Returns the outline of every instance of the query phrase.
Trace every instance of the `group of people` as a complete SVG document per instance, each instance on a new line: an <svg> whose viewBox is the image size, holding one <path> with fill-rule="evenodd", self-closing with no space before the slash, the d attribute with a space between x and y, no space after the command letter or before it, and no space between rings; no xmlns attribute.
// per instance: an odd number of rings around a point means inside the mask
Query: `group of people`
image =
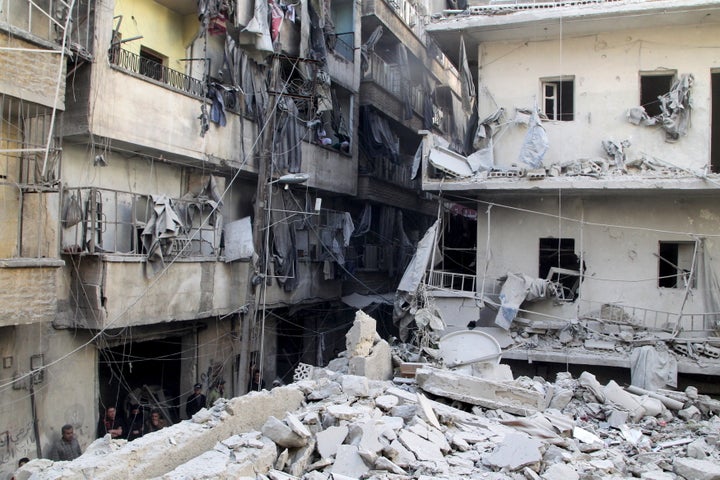
<svg viewBox="0 0 720 480"><path fill-rule="evenodd" d="M125 439L129 441L139 438L148 433L156 431L165 427L167 422L163 417L161 411L155 408L151 412L150 417L146 420L139 404L130 404L128 419L117 416L117 407L108 406L99 420L97 426L97 439L109 434L113 439ZM225 379L217 379L209 390L207 396L202 393L202 384L196 383L186 402L186 414L189 419L202 408L210 407L220 398L224 398ZM53 445L48 458L57 461L72 461L83 453L75 436L73 425L67 424L61 427L61 436ZM265 384L261 378L259 370L253 370L247 391L257 391L265 388ZM20 461L28 462L27 458ZM273 387L278 385L274 382Z"/></svg>
<svg viewBox="0 0 720 480"><path fill-rule="evenodd" d="M127 419L117 416L117 409L112 406L107 407L104 414L98 422L97 429L97 438L101 438L108 434L114 439L120 438L130 441L143 436L145 434L165 428L167 422L163 417L161 412L158 408L152 410L149 418L145 419L140 405L136 404L130 404L130 413Z"/></svg>
<svg viewBox="0 0 720 480"><path fill-rule="evenodd" d="M194 384L193 392L188 398L186 402L186 414L188 418L192 418L192 416L203 408L210 407L220 398L224 398L224 389L226 383L224 379L217 379L209 391L207 396L202 393L202 384L198 383Z"/></svg>

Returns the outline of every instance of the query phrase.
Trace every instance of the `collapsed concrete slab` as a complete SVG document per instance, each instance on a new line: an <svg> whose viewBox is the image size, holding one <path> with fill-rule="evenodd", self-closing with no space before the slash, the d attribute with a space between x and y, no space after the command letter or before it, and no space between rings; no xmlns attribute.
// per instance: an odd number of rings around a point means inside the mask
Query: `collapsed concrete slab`
<svg viewBox="0 0 720 480"><path fill-rule="evenodd" d="M213 449L217 443L230 437L237 433L257 430L266 422L268 415L284 416L286 412L297 410L306 396L295 386L285 386L268 391L256 392L226 401L220 401L212 408L209 420L202 424L186 421L144 436L132 442L112 441L107 438L98 439L88 448L86 453L72 462L57 462L44 472L42 478L92 478L96 480L109 480L133 478L149 478L158 477ZM22 473L16 480L26 480L31 477Z"/></svg>
<svg viewBox="0 0 720 480"><path fill-rule="evenodd" d="M431 394L491 409L498 409L511 413L522 415L530 415L542 409L547 402L544 395L536 391L506 383L502 383L440 369L426 367L416 371L416 380L421 389Z"/></svg>

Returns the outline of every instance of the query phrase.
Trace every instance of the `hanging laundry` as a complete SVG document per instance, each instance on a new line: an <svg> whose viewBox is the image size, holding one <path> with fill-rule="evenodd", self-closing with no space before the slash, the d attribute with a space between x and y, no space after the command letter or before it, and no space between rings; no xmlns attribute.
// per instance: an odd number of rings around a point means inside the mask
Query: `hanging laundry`
<svg viewBox="0 0 720 480"><path fill-rule="evenodd" d="M272 41L274 42L278 39L282 25L283 15L282 9L272 0L268 0L268 4L270 8L271 16L270 29Z"/></svg>

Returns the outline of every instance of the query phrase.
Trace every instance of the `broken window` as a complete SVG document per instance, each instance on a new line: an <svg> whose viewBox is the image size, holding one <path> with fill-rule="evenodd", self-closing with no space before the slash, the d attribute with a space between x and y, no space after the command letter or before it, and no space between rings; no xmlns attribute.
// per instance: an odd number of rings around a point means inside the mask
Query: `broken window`
<svg viewBox="0 0 720 480"><path fill-rule="evenodd" d="M576 297L580 279L580 260L578 256L575 252L575 240L571 238L539 238L539 254L538 277L552 281L562 290L558 292L557 298L561 300L574 301Z"/></svg>
<svg viewBox="0 0 720 480"><path fill-rule="evenodd" d="M570 121L574 120L574 77L563 76L563 77L551 79L541 79L542 94L543 102L543 110L548 119L559 121Z"/></svg>
<svg viewBox="0 0 720 480"><path fill-rule="evenodd" d="M352 63L354 60L354 15L353 8L354 2L351 0L333 0L331 7L332 20L335 26L335 34L334 52Z"/></svg>
<svg viewBox="0 0 720 480"><path fill-rule="evenodd" d="M692 288L696 288L696 280L695 275L692 275L695 252L695 242L667 242L661 241L659 244L658 267L659 276L658 279L658 286L664 288L679 288L683 289L688 287Z"/></svg>
<svg viewBox="0 0 720 480"><path fill-rule="evenodd" d="M142 45L140 49L139 70L140 74L156 80L162 81L164 77L163 72L163 67L167 58L156 52Z"/></svg>
<svg viewBox="0 0 720 480"><path fill-rule="evenodd" d="M659 97L669 92L675 78L675 73L663 73L659 74L655 72L651 73L647 72L646 73L640 72L640 105L643 106L649 117L654 117L662 113Z"/></svg>

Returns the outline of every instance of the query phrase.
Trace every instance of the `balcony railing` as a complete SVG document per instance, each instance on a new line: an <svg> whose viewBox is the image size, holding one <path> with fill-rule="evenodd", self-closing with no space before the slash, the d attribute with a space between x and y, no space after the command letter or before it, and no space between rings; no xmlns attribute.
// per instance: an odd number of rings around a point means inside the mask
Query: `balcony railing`
<svg viewBox="0 0 720 480"><path fill-rule="evenodd" d="M364 173L372 177L381 179L402 187L410 189L420 188L420 178L419 176L411 180L412 172L412 156L405 155L401 155L401 162L398 164L393 163L387 158L378 158L372 159L372 165L368 167L368 171Z"/></svg>
<svg viewBox="0 0 720 480"><path fill-rule="evenodd" d="M110 63L125 71L141 75L173 88L192 95L200 97L204 95L204 84L199 80L141 56L118 47L112 47L108 53Z"/></svg>
<svg viewBox="0 0 720 480"><path fill-rule="evenodd" d="M399 100L404 102L402 86L408 84L409 80L402 72L402 67L397 64L389 64L376 54L371 54L369 60L369 67L364 76L364 80L369 80L375 83L391 94ZM423 88L409 87L409 100L414 111L418 114L422 116L424 99L427 94Z"/></svg>
<svg viewBox="0 0 720 480"><path fill-rule="evenodd" d="M582 310L587 312L582 316L608 323L624 323L651 329L685 331L684 332L715 330L719 327L720 313L677 313L654 310L638 307L592 301L580 300L584 306Z"/></svg>
<svg viewBox="0 0 720 480"><path fill-rule="evenodd" d="M64 253L77 254L90 254L111 253L115 255L142 256L147 254L142 241L142 234L145 227L152 219L155 203L152 196L114 190L85 187L86 188L68 189L64 192L62 243ZM182 223L177 234L168 239L165 255L172 257L217 257L220 253L220 240L222 223L209 201L202 199L189 200L173 199L171 205L174 213Z"/></svg>
<svg viewBox="0 0 720 480"><path fill-rule="evenodd" d="M440 271L434 270L428 272L426 283L429 287L433 287L437 289L468 292L476 292L477 282L477 276L472 274L464 274L445 271Z"/></svg>

